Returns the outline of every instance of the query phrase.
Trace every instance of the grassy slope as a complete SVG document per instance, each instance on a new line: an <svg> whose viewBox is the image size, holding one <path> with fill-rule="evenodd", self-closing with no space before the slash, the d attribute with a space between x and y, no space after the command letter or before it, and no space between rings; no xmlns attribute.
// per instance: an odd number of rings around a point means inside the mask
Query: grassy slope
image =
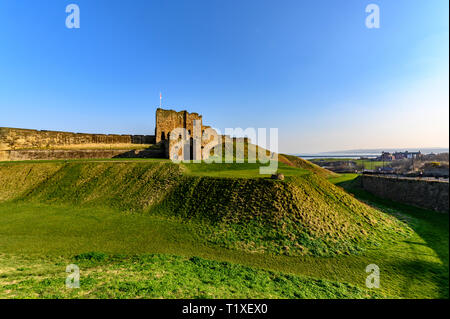
<svg viewBox="0 0 450 319"><path fill-rule="evenodd" d="M329 178L338 176L339 175L335 173L321 167L311 162L305 160L296 156L283 154L279 154L279 161L288 165L299 168L305 169L318 175L324 178Z"/></svg>
<svg viewBox="0 0 450 319"><path fill-rule="evenodd" d="M330 181L343 188L358 199L387 214L394 216L408 224L414 231L414 236L386 250L380 252L385 268L399 271L412 279L404 284L403 291L407 291L417 285L424 290L430 289L442 298L449 298L449 215L435 212L377 197L361 188L358 174L345 174L335 178L331 178Z"/></svg>
<svg viewBox="0 0 450 319"><path fill-rule="evenodd" d="M204 223L191 222L146 214L125 214L120 212L123 207L114 200L114 195L125 191L135 183L128 181L126 188L116 189L104 182L101 187L106 187L101 196L84 198L82 189L69 194L74 198L65 197L71 206L58 202L58 196L53 197L47 192L28 190L51 186L48 179L55 171L55 167L45 166L23 172L16 166L14 170L0 171L0 192L3 200L26 195L27 201L0 203L0 249L4 254L0 256L0 283L12 285L1 293L29 296L39 292L41 296L52 296L56 285L65 274L63 270L55 270L56 265L43 261L41 256L61 256L67 263L74 254L95 250L123 254L166 253L187 256L201 256L208 259L223 260L247 265L256 268L270 269L300 275L306 281L304 275L333 281L348 282L363 288L366 274L363 270L368 263L377 263L382 269L382 287L380 293L390 296L415 297L448 297L448 277L445 273L448 268L448 259L442 251L448 248L448 233L440 226L446 222L441 215L429 219L430 212L422 212L417 216L410 217L410 208L401 207L392 212L390 208L383 208L388 214L401 214L410 225L416 232L411 238L393 243L383 249L369 250L358 256L339 256L331 258L319 258L311 256L295 257L248 252L252 249L228 250L220 248L204 235ZM141 278L137 272L142 270L134 267L129 273L131 283L126 287L121 287L122 296L152 295L135 287ZM236 293L245 287L241 279L223 283L229 289L234 290L235 294L228 292L222 295L217 291L209 292L210 288L200 285L211 296L243 296ZM120 277L120 273L133 265L124 264L120 271L112 269L109 261L88 270L98 277L104 268ZM103 282L92 278L93 286L76 294L80 297L89 292L91 296L105 296L101 288ZM290 297L305 294L305 289L298 289L294 294L280 295L270 289L263 292L254 288L255 296ZM353 295L348 289L341 292L328 288L334 297L350 297L367 296L367 292ZM137 204L130 198L127 210L137 210L141 207L148 207L149 200ZM311 283L311 297L324 297L320 288ZM87 181L78 181L76 185L87 191L93 186ZM68 183L52 189L56 193L65 192L71 187ZM30 255L27 260L14 264L18 253ZM188 175L210 175L211 173L192 172L185 168L183 179ZM198 297L198 291L190 291L175 296ZM433 236L446 239L441 244L431 244ZM66 165L61 161L52 163L60 170ZM170 297L161 286L156 294ZM169 261L160 265L160 270L172 267ZM154 185L157 195L162 193L156 181ZM59 290L57 296L69 296L66 292ZM20 176L25 183L14 183ZM41 200L49 202L51 206L40 204ZM123 174L125 180L134 174ZM22 269L28 263L32 270ZM133 161L133 163L149 164L144 161ZM302 171L296 179L306 175ZM212 175L217 174L217 169L212 169ZM18 286L25 287L21 293ZM341 284L333 283L337 288ZM115 178L109 182L114 184Z"/></svg>
<svg viewBox="0 0 450 319"><path fill-rule="evenodd" d="M302 298L372 298L380 296L377 292L359 288L353 285L333 282L326 280L311 279L277 272L256 269L231 263L207 260L197 257L188 258L170 255L150 254L135 256L113 255L101 253L85 253L70 258L53 258L40 263L21 258L14 259L6 265L0 256L0 268L10 267L5 273L7 280L0 278L0 283L3 287L0 291L1 298L152 298ZM66 274L62 270L67 264L75 263L80 269L80 289L64 289Z"/></svg>
<svg viewBox="0 0 450 319"><path fill-rule="evenodd" d="M364 270L368 264L374 263L380 266L382 277L380 294L395 297L422 298L448 298L448 259L446 267L441 255L437 253L434 245L429 246L430 238L439 237L442 242L439 247L448 247L448 230L445 238L445 217L448 225L448 216L437 215L430 223L428 216L420 216L414 219L418 225L427 225L427 232L416 233L410 238L380 249L370 249L359 255L328 257L271 255L226 249L213 245L200 236L203 225L191 223L182 223L150 215L120 212L116 210L103 208L80 208L54 205L18 204L2 203L0 208L0 287L17 281L24 285L28 285L27 290L32 291L36 281L65 276L65 266L72 262L75 255L92 251L129 255L153 253L173 254L187 257L198 256L203 258L246 265L255 269L267 269L304 277L325 279L334 282L349 283L364 289L366 274ZM62 258L63 265L52 264L54 258ZM407 209L399 211L406 216L410 216ZM29 272L22 272L22 267L31 268ZM197 291L191 291L191 297L196 296ZM17 258L26 262L16 262ZM42 296L49 292L45 289ZM100 287L103 282L96 282ZM29 282L31 274L34 279ZM11 293L15 293L13 285Z"/></svg>
<svg viewBox="0 0 450 319"><path fill-rule="evenodd" d="M0 178L6 178L3 198L23 202L40 203L87 207L105 207L125 211L135 211L204 224L202 235L211 242L229 248L251 251L263 251L293 255L326 255L355 253L364 248L391 242L399 238L399 234L408 235L408 229L394 219L360 203L325 180L304 170L298 170L297 176L293 175L284 182L263 178L224 178L183 174L185 167L166 162L72 162L68 163L56 163L57 169L48 164L41 168L39 164L17 163L0 165ZM253 164L234 164L246 172L259 166ZM14 195L12 182L18 179L25 181Z"/></svg>

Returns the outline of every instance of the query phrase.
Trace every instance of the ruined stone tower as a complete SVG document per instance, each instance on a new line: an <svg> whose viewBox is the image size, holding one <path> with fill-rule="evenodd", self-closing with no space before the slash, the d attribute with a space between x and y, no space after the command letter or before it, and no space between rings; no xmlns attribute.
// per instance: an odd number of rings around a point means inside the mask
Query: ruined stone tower
<svg viewBox="0 0 450 319"><path fill-rule="evenodd" d="M211 126L204 126L202 120L202 116L197 113L190 113L185 110L177 112L177 111L158 108L156 111L156 122L155 129L156 143L164 143L167 157L172 159L174 154L172 154L172 147L177 141L173 139L170 139L170 134L176 129L184 129L189 137L182 137L185 139L184 152L189 147L189 152L193 158L202 159L201 151L206 141L202 140L202 136L205 130ZM195 147L195 141L201 141L200 147ZM200 130L196 131L195 126L197 124ZM181 149L176 151L181 153Z"/></svg>
<svg viewBox="0 0 450 319"><path fill-rule="evenodd" d="M159 108L156 111L156 125L155 129L156 143L158 143L165 140L169 140L171 131L177 128L181 128L186 129L191 137L193 133L194 120L198 120L203 130L202 120L202 116L197 113L190 113L184 110L179 112L172 110L166 110Z"/></svg>

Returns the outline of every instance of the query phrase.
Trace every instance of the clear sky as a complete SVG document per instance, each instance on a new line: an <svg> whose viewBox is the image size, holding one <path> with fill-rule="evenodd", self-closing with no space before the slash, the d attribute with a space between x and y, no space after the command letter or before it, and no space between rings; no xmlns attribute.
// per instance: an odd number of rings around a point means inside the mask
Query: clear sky
<svg viewBox="0 0 450 319"><path fill-rule="evenodd" d="M163 106L179 110L186 109L203 114L204 122L222 130L226 127L279 127L280 152L299 153L368 148L449 147L449 33L448 0L291 0L136 0L130 1L106 0L44 0L40 1L2 0L0 4L0 126L99 133L113 133L154 134L154 112L159 103L159 91L163 93ZM66 16L65 7L71 3L78 4L80 9L80 29L68 29L65 25ZM380 29L367 29L365 6L374 2L380 6Z"/></svg>

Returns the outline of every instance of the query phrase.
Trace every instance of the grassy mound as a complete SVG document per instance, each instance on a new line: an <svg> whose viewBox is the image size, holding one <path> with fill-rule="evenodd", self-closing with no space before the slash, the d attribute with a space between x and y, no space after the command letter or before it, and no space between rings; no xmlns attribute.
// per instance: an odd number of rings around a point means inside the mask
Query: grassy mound
<svg viewBox="0 0 450 319"><path fill-rule="evenodd" d="M20 260L10 260L0 254L0 266L6 265L6 270L0 280L0 285L5 289L0 289L0 298L140 298L259 298L380 298L382 294L346 283L340 283L323 279L319 280L301 276L284 274L277 272L256 269L226 262L213 261L197 257L188 258L162 254L146 254L138 256L115 255L95 252L81 254L71 258L61 258L52 260L42 259L37 263L24 258ZM66 272L60 270L70 263L76 263L82 270L79 289L65 289ZM21 264L18 268L14 263Z"/></svg>
<svg viewBox="0 0 450 319"><path fill-rule="evenodd" d="M6 201L20 196L25 192L36 187L41 183L56 173L62 166L62 164L52 163L27 163L26 165L13 163L9 163L7 164L0 164L0 201Z"/></svg>
<svg viewBox="0 0 450 319"><path fill-rule="evenodd" d="M14 199L21 201L52 204L66 204L78 206L104 206L125 211L142 211L162 198L179 180L182 174L182 167L164 161L147 163L133 162L94 162L22 163L9 163L0 165L0 196L3 200Z"/></svg>
<svg viewBox="0 0 450 319"><path fill-rule="evenodd" d="M205 234L215 243L225 247L241 249L254 252L267 252L291 255L326 255L355 253L366 247L375 247L383 242L395 240L399 234L408 235L410 231L395 219L363 204L328 182L313 174L308 174L291 178L286 183L267 179L231 179L208 177L185 177L154 210L161 214L169 214L188 221L203 222L211 226L204 229Z"/></svg>
<svg viewBox="0 0 450 319"><path fill-rule="evenodd" d="M304 169L295 169L299 174L292 174L284 181L275 181L267 178L237 177L224 178L191 173L188 166L178 165L165 161L95 161L89 162L78 161L72 162L38 163L0 163L0 199L12 201L90 207L106 207L124 211L136 211L203 225L201 234L211 242L225 247L255 252L266 252L291 255L322 255L347 254L397 239L399 235L409 235L409 230L397 220L363 204L319 176Z"/></svg>

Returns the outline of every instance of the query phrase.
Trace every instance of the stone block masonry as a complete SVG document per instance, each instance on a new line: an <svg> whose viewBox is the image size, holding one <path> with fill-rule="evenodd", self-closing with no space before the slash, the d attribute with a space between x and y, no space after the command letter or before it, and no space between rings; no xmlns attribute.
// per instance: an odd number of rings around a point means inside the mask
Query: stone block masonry
<svg viewBox="0 0 450 319"><path fill-rule="evenodd" d="M149 144L155 144L155 136L151 135L138 135L92 134L52 131L11 128L0 127L0 151L13 150L36 149L56 149L59 147L66 147L70 146L83 148L81 147L88 145L92 147L96 145L100 146L111 145Z"/></svg>
<svg viewBox="0 0 450 319"><path fill-rule="evenodd" d="M386 198L392 200L443 213L449 213L449 183L442 181L434 181L413 179L401 178L395 178L370 175L363 175L361 178L362 188L375 195L382 198Z"/></svg>
<svg viewBox="0 0 450 319"><path fill-rule="evenodd" d="M18 150L0 151L0 161L12 161L35 160L79 159L100 159L123 158L164 158L165 154L163 149L125 150L91 149L93 150Z"/></svg>
<svg viewBox="0 0 450 319"><path fill-rule="evenodd" d="M184 110L183 111L167 110L159 108L156 111L156 116L155 137L157 143L163 143L165 146L167 158L174 158L175 153L180 156L183 148L186 152L189 147L191 155L191 159L193 159L193 154L195 151L195 158L198 159L202 158L202 148L209 142L202 139L204 130L211 127L209 126L204 126L202 120L202 116L197 113L190 113ZM190 138L188 140L187 136L183 136L183 139L186 139L184 143L185 145L174 151L172 146L178 144L178 140L181 136L177 138L174 137L170 138L170 134L176 129L184 129ZM201 140L200 147L194 147L195 140Z"/></svg>
<svg viewBox="0 0 450 319"><path fill-rule="evenodd" d="M157 143L165 140L169 140L169 135L171 131L177 128L182 128L186 129L191 137L194 131L194 120L200 121L200 125L203 130L210 126L202 126L202 116L197 113L190 113L186 111L182 111L178 112L173 110L166 110L159 108L156 111L156 130L155 128L156 141Z"/></svg>

